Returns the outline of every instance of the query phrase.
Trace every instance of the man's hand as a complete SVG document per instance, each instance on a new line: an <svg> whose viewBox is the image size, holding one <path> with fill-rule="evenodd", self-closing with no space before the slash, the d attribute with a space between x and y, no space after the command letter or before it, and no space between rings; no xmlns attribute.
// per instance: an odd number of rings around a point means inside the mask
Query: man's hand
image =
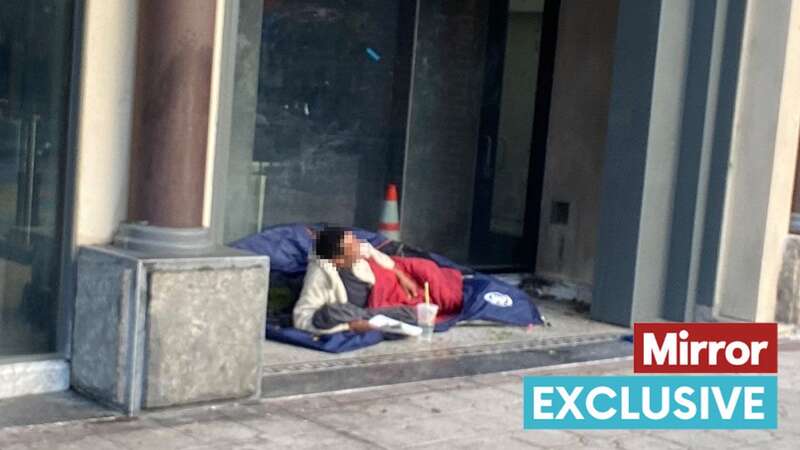
<svg viewBox="0 0 800 450"><path fill-rule="evenodd" d="M373 330L373 327L369 323L369 321L361 319L363 320L355 320L348 322L351 331L359 333L364 333Z"/></svg>
<svg viewBox="0 0 800 450"><path fill-rule="evenodd" d="M417 296L419 290L419 286L407 275L401 271L395 268L395 273L398 279L400 285L406 293L409 298L412 298Z"/></svg>

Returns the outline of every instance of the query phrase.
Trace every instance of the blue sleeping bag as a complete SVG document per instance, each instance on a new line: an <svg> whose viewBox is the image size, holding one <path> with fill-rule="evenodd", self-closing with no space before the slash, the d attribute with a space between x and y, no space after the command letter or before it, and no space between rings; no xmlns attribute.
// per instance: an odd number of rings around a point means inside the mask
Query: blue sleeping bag
<svg viewBox="0 0 800 450"><path fill-rule="evenodd" d="M445 322L437 324L436 331L445 331L458 322L465 320L484 320L520 326L542 324L542 319L531 299L525 292L492 276L472 271L440 255L414 250L409 256L425 257L434 261L440 266L458 269L464 273L464 297L461 313ZM270 257L271 279L300 278L306 271L308 256L313 244L313 231L322 228L318 225L291 224L270 227L259 233L234 242L230 246ZM266 333L267 339L327 352L338 353L370 346L395 337L376 331L365 333L345 332L319 336L291 327L268 323ZM353 228L353 233L360 239L389 254L394 254L399 245L377 233Z"/></svg>

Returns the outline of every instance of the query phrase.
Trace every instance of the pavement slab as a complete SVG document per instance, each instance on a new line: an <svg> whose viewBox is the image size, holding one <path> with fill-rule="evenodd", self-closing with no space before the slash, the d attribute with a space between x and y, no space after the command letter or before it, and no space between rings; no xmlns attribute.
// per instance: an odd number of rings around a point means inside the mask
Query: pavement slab
<svg viewBox="0 0 800 450"><path fill-rule="evenodd" d="M613 449L617 450L666 449L728 450L739 449L796 449L800 440L800 362L800 346L785 346L779 357L779 388L780 416L778 430L685 430L548 430L522 431L521 379L527 374L574 375L614 375L631 373L631 360L625 358L617 360L402 384L373 388L150 412L136 419L116 418L92 421L82 420L58 424L0 428L0 448L20 450L39 449L188 449L195 450L284 448L301 449L496 449Z"/></svg>

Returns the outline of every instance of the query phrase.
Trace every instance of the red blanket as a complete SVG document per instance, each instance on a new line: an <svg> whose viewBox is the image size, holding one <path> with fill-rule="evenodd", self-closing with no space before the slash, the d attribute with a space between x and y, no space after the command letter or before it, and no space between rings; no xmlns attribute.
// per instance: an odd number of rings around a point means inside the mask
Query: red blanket
<svg viewBox="0 0 800 450"><path fill-rule="evenodd" d="M461 273L457 270L449 268L442 268L432 261L423 258L401 257L391 257L395 262L395 268L402 271L419 285L418 294L411 299L400 284L395 273L370 260L370 266L376 278L376 282L371 291L368 303L369 308L389 307L406 305L413 306L424 301L424 282L429 282L431 302L440 306L437 321L445 320L451 316L460 312L463 300L463 285Z"/></svg>

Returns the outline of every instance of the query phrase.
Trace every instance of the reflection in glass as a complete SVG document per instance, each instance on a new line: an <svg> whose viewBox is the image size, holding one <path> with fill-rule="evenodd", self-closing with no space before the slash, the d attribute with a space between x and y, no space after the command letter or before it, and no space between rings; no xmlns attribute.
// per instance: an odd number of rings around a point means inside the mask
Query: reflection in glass
<svg viewBox="0 0 800 450"><path fill-rule="evenodd" d="M241 156L232 153L227 188L249 191L248 208L239 202L227 204L225 240L229 241L270 225L294 222L321 222L374 229L378 226L386 184L401 182L413 34L413 2L357 0L345 2L334 0L300 0L289 2L264 2L255 139L253 152L246 156L249 175L244 179L239 168Z"/></svg>
<svg viewBox="0 0 800 450"><path fill-rule="evenodd" d="M62 163L66 150L67 107L69 87L72 10L72 2L65 0L5 0L0 10L0 356L52 352L56 350L55 336L58 293L58 265L61 217L60 202L63 183Z"/></svg>

